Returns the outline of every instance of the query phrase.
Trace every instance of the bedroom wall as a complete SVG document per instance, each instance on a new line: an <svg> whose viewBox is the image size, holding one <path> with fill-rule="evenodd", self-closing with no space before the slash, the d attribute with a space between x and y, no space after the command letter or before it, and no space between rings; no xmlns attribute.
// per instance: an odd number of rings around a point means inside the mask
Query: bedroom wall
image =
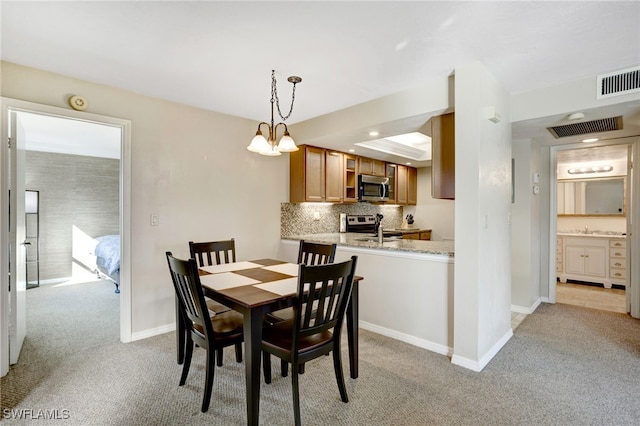
<svg viewBox="0 0 640 426"><path fill-rule="evenodd" d="M119 160L103 158L33 151L26 151L25 185L27 190L38 190L40 198L40 281L64 279L72 275L73 226L93 238L104 234L119 234Z"/></svg>
<svg viewBox="0 0 640 426"><path fill-rule="evenodd" d="M62 108L70 110L67 101L72 94L80 94L90 103L87 112L131 121L131 168L130 189L131 232L127 239L130 243L131 277L130 290L132 339L138 339L169 330L175 319L175 299L164 252L171 251L177 256L188 257L188 241L221 239L235 237L239 261L276 256L280 241L280 204L288 200L289 155L272 158L251 153L246 148L255 133L256 121L191 107L57 74L2 61L0 65L1 94L5 97ZM159 214L160 226L150 226L151 213ZM269 111L269 104L265 102L265 117ZM181 83L176 80L176 91Z"/></svg>

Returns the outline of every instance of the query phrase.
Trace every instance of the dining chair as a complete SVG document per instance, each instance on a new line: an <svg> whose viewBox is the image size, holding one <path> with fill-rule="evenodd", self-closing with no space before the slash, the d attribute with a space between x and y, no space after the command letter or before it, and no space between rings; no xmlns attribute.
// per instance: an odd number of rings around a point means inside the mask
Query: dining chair
<svg viewBox="0 0 640 426"><path fill-rule="evenodd" d="M189 241L190 257L194 259L199 267L215 265L223 263L236 262L235 241L233 238L229 240L205 242L197 242ZM179 314L178 303L176 298L176 322L177 358L178 364L182 364L184 360L186 339L186 332L184 322ZM209 311L216 314L220 314L231 310L232 309L213 300L205 298ZM217 356L217 365L222 367L223 361L223 354L221 350Z"/></svg>
<svg viewBox="0 0 640 426"><path fill-rule="evenodd" d="M309 266L321 264L333 263L334 261L337 244L329 244L317 243L300 240L297 261L298 264L304 264ZM265 314L265 320L271 324L281 321L292 319L294 315L292 307ZM285 378L288 374L288 363L282 360L281 365L281 376ZM301 374L304 373L304 365L301 365L299 370Z"/></svg>
<svg viewBox="0 0 640 426"><path fill-rule="evenodd" d="M212 391L214 378L216 353L222 352L225 347L235 345L237 363L242 361L241 348L243 340L243 316L237 312L232 310L212 316L208 310L198 272L198 267L194 259L184 260L174 258L171 252L165 252L172 280L180 308L180 312L186 325L186 341L183 367L179 385L183 386L186 381L190 367L193 351L194 343L206 350L205 385L201 411L206 412L209 407Z"/></svg>
<svg viewBox="0 0 640 426"><path fill-rule="evenodd" d="M274 355L290 364L292 369L291 375L295 425L300 425L299 366L314 359L332 352L335 375L342 401L348 402L341 359L340 340L342 327L348 302L351 295L357 260L357 256L352 256L350 260L340 263L310 266L300 264L297 293L293 307L294 315L293 319L266 325L263 330L262 344L265 382L271 383L271 368L270 355Z"/></svg>

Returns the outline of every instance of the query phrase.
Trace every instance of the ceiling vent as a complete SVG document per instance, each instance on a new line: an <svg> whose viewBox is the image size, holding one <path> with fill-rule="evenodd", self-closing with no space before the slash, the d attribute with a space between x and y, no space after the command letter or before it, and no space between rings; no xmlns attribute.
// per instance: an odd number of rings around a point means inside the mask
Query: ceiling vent
<svg viewBox="0 0 640 426"><path fill-rule="evenodd" d="M622 120L622 116L601 119L577 123L573 124L561 125L547 128L554 137L558 138L604 132L619 130L623 129Z"/></svg>
<svg viewBox="0 0 640 426"><path fill-rule="evenodd" d="M601 99L623 95L634 93L640 93L640 65L639 67L631 68L611 73L604 74L597 76L597 99Z"/></svg>

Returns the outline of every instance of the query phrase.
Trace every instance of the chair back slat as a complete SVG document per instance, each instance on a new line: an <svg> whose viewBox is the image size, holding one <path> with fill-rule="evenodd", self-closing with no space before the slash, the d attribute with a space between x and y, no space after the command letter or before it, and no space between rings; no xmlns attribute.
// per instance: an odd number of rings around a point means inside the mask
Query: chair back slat
<svg viewBox="0 0 640 426"><path fill-rule="evenodd" d="M294 328L293 349L295 352L300 337L321 333L335 328L334 332L339 334L352 288L357 257L355 256L346 262L309 266L301 264L298 282L298 292L294 309L296 316L295 323L299 326Z"/></svg>
<svg viewBox="0 0 640 426"><path fill-rule="evenodd" d="M335 244L329 244L313 243L302 240L300 241L297 264L314 265L332 263L333 264L337 245Z"/></svg>
<svg viewBox="0 0 640 426"><path fill-rule="evenodd" d="M236 262L235 241L233 238L229 240L206 242L196 242L190 241L189 244L191 258L197 259L197 264L201 267L233 262Z"/></svg>

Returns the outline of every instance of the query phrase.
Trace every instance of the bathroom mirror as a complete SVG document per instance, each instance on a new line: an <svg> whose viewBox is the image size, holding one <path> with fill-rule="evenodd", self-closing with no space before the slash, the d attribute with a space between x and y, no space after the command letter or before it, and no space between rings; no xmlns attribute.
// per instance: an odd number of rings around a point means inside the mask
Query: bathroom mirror
<svg viewBox="0 0 640 426"><path fill-rule="evenodd" d="M625 189L626 181L625 177L615 177L613 178L574 180L559 180L557 190L557 214L563 216L626 216L626 210Z"/></svg>

